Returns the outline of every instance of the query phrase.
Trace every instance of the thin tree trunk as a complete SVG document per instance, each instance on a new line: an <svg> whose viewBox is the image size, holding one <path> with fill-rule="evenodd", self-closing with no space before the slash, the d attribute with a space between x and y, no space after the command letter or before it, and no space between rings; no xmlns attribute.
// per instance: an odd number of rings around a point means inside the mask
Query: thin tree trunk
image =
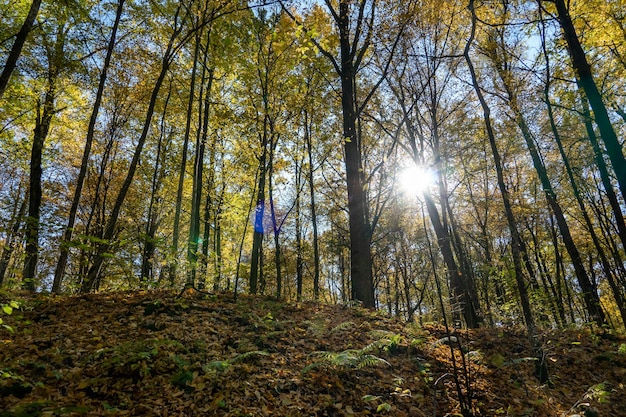
<svg viewBox="0 0 626 417"><path fill-rule="evenodd" d="M301 301L302 297L303 281L303 268L304 264L303 259L301 213L300 193L302 177L302 168L300 165L297 157L295 162L296 166L295 181L296 194L295 211L295 232L296 254L296 297L297 301Z"/></svg>
<svg viewBox="0 0 626 417"><path fill-rule="evenodd" d="M254 218L253 245L252 250L250 271L249 284L249 292L255 295L258 291L259 277L262 272L260 266L260 259L262 256L262 242L264 233L265 203L265 190L267 163L266 164L268 150L267 149L268 143L266 127L264 127L261 139L261 155L259 159L259 171L257 187L256 205L255 209ZM264 118L264 126L267 122L267 114Z"/></svg>
<svg viewBox="0 0 626 417"><path fill-rule="evenodd" d="M118 0L115 19L111 33L102 70L100 76L98 88L89 122L80 168L72 201L68 218L68 222L61 240L61 248L60 255L55 270L52 291L54 294L60 292L63 278L65 271L69 255L69 246L72 239L74 226L88 167L92 144L94 138L95 128L100 108L112 54L115 46L116 36L120 21L125 0Z"/></svg>
<svg viewBox="0 0 626 417"><path fill-rule="evenodd" d="M526 223L526 227L531 237L534 249L533 252L537 266L538 264L539 274L544 290L545 296L548 299L555 321L559 327L563 327L565 323L565 317L562 303L557 303L557 295L556 290L547 268L545 260L541 255L540 250L540 243L536 233L531 224L527 219Z"/></svg>
<svg viewBox="0 0 626 417"><path fill-rule="evenodd" d="M217 201L217 205L215 209L215 227L213 244L214 250L214 271L213 290L218 291L220 287L222 279L222 229L221 227L223 206L225 190L224 177L222 179L221 189ZM224 175L224 165L222 161L220 168L220 172Z"/></svg>
<svg viewBox="0 0 626 417"><path fill-rule="evenodd" d="M41 4L41 0L33 0L25 20L20 30L15 36L15 40L12 47L2 72L0 75L0 98L1 100L10 79L11 75L15 68L25 42L33 26Z"/></svg>
<svg viewBox="0 0 626 417"><path fill-rule="evenodd" d="M529 128L519 106L516 93L510 84L512 75L504 67L505 63L500 62L492 57L497 70L508 96L508 103L515 117L530 154L548 203L554 213L560 233L573 265L582 292L586 307L593 321L600 325L606 324L606 318L600 304L600 300L596 289L588 275L577 247L574 241L561 206L558 201L554 190L549 179L545 166L540 156Z"/></svg>
<svg viewBox="0 0 626 417"><path fill-rule="evenodd" d="M49 65L47 77L47 85L43 105L38 102L36 119L31 152L29 186L29 206L25 234L26 238L24 267L23 272L23 288L30 291L35 291L35 281L39 250L40 215L42 196L42 158L44 143L48 135L52 119L55 112L54 105L56 94L56 83L64 57L65 36L64 29L65 22L58 23L54 45L52 50L48 50L48 61Z"/></svg>
<svg viewBox="0 0 626 417"><path fill-rule="evenodd" d="M140 281L142 287L149 285L154 284L154 275L153 271L154 257L156 249L156 235L160 221L155 205L158 205L160 200L158 195L165 175L165 169L161 160L163 154L165 153L163 141L166 134L165 120L167 112L168 105L172 90L172 84L170 83L167 96L165 100L163 111L161 119L160 130L151 187L151 191L146 224Z"/></svg>
<svg viewBox="0 0 626 417"><path fill-rule="evenodd" d="M276 216L276 210L274 202L274 188L273 184L274 164L273 160L275 151L276 141L274 141L271 147L269 162L268 190L270 206L270 211L272 223L274 243L274 258L276 274L276 294L277 298L280 298L282 293L282 261L280 241L280 233L282 222L278 223Z"/></svg>
<svg viewBox="0 0 626 417"><path fill-rule="evenodd" d="M180 221L185 177L187 165L189 141L195 96L196 77L200 47L200 43L201 31L197 31L195 36L194 57L190 81L190 89L186 117L186 121L178 183L174 218L172 244L170 251L169 282L170 286L174 286L177 277L179 262L178 255L180 232Z"/></svg>
<svg viewBox="0 0 626 417"><path fill-rule="evenodd" d="M557 10L558 18L569 52L578 82L585 92L594 114L594 119L600 131L600 135L606 146L607 152L617 179L623 198L626 198L626 160L622 151L622 147L611 122L601 94L596 85L591 68L587 60L585 52L581 44L564 0L546 0L555 4Z"/></svg>
<svg viewBox="0 0 626 417"><path fill-rule="evenodd" d="M209 28L207 35L206 45L203 51L203 57L200 94L200 102L198 114L200 130L198 132L196 138L196 150L194 162L191 215L188 242L187 260L189 265L189 269L187 275L186 285L193 287L196 282L198 255L201 250L200 243L200 210L202 202L203 177L204 165L204 158L208 136L210 101L212 86L214 78L214 68L208 68L208 59L211 34L211 28Z"/></svg>
<svg viewBox="0 0 626 417"><path fill-rule="evenodd" d="M536 375L541 383L545 383L548 379L547 367L542 348L536 339L536 330L527 290L522 273L520 236L516 220L513 213L508 190L504 178L502 163L491 121L490 110L479 86L475 70L469 54L470 47L474 40L477 20L474 4L474 0L470 0L469 7L472 22L471 33L464 50L464 56L469 69L473 86L483 110L486 131L494 159L498 183L512 240L511 247L513 257L515 277L530 342L535 351L537 360L535 370Z"/></svg>
<svg viewBox="0 0 626 417"><path fill-rule="evenodd" d="M626 249L626 223L620 203L614 189L604 158L604 154L600 147L595 131L592 124L592 118L589 111L588 101L583 91L581 89L582 109L583 117L588 139L591 143L594 154L594 158L606 195L615 217L615 223L617 227L617 233L624 249Z"/></svg>
<svg viewBox="0 0 626 417"><path fill-rule="evenodd" d="M535 325L526 285L524 281L522 269L522 249L523 245L516 220L512 208L509 191L505 181L502 163L491 121L491 111L483 96L482 91L479 86L473 64L469 55L469 49L473 40L476 27L476 17L473 4L473 0L470 0L470 8L472 15L472 33L464 51L464 56L468 66L474 88L483 110L486 131L494 161L497 177L497 181L503 202L504 209L511 238L511 250L513 259L515 278L525 321L527 327L532 339L535 331Z"/></svg>
<svg viewBox="0 0 626 417"><path fill-rule="evenodd" d="M0 256L0 287L2 286L5 278L6 272L9 266L10 260L15 248L16 241L18 241L20 234L20 228L24 220L23 218L28 206L28 199L26 195L24 199L19 199L20 192L16 201L17 206L17 201L22 200L19 204L19 208L15 207L13 216L12 217L12 226L3 246Z"/></svg>
<svg viewBox="0 0 626 417"><path fill-rule="evenodd" d="M558 146L573 192L575 198L581 211L582 215L599 257L604 274L610 286L623 323L626 325L626 306L624 302L622 291L617 284L614 276L613 269L608 259L597 234L593 223L585 206L572 169L564 149L557 129L547 91L546 92L546 100L550 122L554 138ZM615 251L620 263L622 262L619 253Z"/></svg>
<svg viewBox="0 0 626 417"><path fill-rule="evenodd" d="M305 112L305 140L307 148L307 152L309 168L308 173L308 179L310 199L310 204L311 220L313 232L314 269L313 286L314 299L317 301L319 299L320 281L319 239L318 236L318 229L314 180L314 173L312 143L311 132L309 122L308 112Z"/></svg>
<svg viewBox="0 0 626 417"><path fill-rule="evenodd" d="M253 209L256 198L257 189L256 187L258 178L260 173L257 169L256 175L255 173L254 188L250 197L250 203L247 211L245 215L244 229L239 243L238 258L236 266L236 273L234 285L234 299L237 299L239 283L243 253L243 249L247 233L247 229L249 221L249 213L251 213ZM255 222L254 226L256 226L256 216L255 218Z"/></svg>
<svg viewBox="0 0 626 417"><path fill-rule="evenodd" d="M112 239L115 234L117 223L123 203L133 181L143 148L147 139L158 96L162 85L176 51L174 44L175 41L185 25L181 23L179 27L172 33L166 51L162 60L161 69L154 86L150 99L142 132L135 149L127 174L116 198L115 203L105 227L103 238L104 242L98 244L96 250L95 258L81 287L81 292L85 293L91 291L94 285L99 279L104 263L106 252L112 247ZM178 16L181 6L179 6L176 13L175 20L178 21Z"/></svg>

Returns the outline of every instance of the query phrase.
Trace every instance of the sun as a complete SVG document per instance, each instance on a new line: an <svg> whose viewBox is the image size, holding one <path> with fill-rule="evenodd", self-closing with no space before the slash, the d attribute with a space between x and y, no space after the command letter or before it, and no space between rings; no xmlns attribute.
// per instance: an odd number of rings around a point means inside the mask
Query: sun
<svg viewBox="0 0 626 417"><path fill-rule="evenodd" d="M401 191L408 195L418 195L423 193L433 186L436 181L436 176L432 169L422 166L412 165L402 169L399 174L398 181Z"/></svg>

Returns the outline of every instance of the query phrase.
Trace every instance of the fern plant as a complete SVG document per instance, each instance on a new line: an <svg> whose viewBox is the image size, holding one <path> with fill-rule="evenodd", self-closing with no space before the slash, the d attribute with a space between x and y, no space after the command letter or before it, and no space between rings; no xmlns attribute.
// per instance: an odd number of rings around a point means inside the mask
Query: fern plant
<svg viewBox="0 0 626 417"><path fill-rule="evenodd" d="M233 358L225 360L216 360L212 361L207 364L202 366L203 371L208 373L213 372L224 372L228 370L232 364L245 361L251 359L256 358L260 356L269 356L269 353L262 351L248 351L250 352L245 352L238 355Z"/></svg>
<svg viewBox="0 0 626 417"><path fill-rule="evenodd" d="M391 366L387 361L374 355L367 353L367 347L363 349L348 349L341 352L336 352L320 351L311 353L309 356L318 358L318 360L305 367L302 372L306 373L316 368L330 368L336 370L348 370L368 368L383 365Z"/></svg>

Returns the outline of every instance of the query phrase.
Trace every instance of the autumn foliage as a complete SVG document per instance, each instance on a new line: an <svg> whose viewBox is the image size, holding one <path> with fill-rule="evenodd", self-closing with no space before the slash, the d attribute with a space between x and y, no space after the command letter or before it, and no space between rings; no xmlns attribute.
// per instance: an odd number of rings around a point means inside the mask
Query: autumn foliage
<svg viewBox="0 0 626 417"><path fill-rule="evenodd" d="M460 382L462 396L468 399L475 416L570 416L579 410L575 406L585 403L599 411L600 416L618 416L624 409L624 379L626 375L626 340L587 329L539 334L551 372L550 384L539 386L533 375L533 353L524 332L510 329L456 330L449 336L442 326L407 324L359 307L310 303L284 303L265 297L242 296L235 302L231 294L215 295L193 291L181 294L168 292L140 292L62 296L29 295L19 300L20 308L3 317L13 330L0 329L0 416L91 415L178 416L341 416L358 415L423 416L458 415L459 399L455 379ZM456 374L450 359L454 352L457 368Z"/></svg>

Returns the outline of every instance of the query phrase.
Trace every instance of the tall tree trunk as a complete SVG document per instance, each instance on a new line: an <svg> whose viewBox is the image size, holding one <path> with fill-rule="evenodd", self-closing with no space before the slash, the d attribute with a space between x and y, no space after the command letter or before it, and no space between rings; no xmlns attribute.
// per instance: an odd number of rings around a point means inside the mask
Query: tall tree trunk
<svg viewBox="0 0 626 417"><path fill-rule="evenodd" d="M28 198L26 197L22 199L19 199L20 191L16 200L16 206L11 220L12 226L8 235L6 238L5 243L0 254L0 288L3 284L7 270L13 253L15 249L16 241L18 241L20 234L20 228L24 220L24 215L28 206ZM19 208L16 207L19 201Z"/></svg>
<svg viewBox="0 0 626 417"><path fill-rule="evenodd" d="M304 263L303 259L301 213L301 201L300 193L302 177L302 166L300 166L299 160L296 156L295 190L296 188L295 215L295 232L296 254L296 297L297 301L301 301L302 297L303 281L303 269Z"/></svg>
<svg viewBox="0 0 626 417"><path fill-rule="evenodd" d="M184 21L186 21L186 16L182 18L182 22L178 22L181 6L179 5L175 17L175 21L179 23L170 38L161 64L161 68L151 95L142 132L139 138L125 179L121 186L115 201L114 206L105 227L103 237L103 241L97 245L95 257L94 261L87 274L81 286L81 292L85 293L91 291L99 278L104 264L105 255L112 245L112 240L114 236L121 209L134 178L135 173L138 166L141 154L149 133L152 119L161 87L174 57L178 49L175 46L175 42L184 27Z"/></svg>
<svg viewBox="0 0 626 417"><path fill-rule="evenodd" d="M366 215L366 196L363 185L360 139L356 130L357 118L355 83L356 75L354 65L354 55L356 51L350 41L350 20L349 15L350 1L340 0L339 5L338 25L340 40L340 67L344 149L348 197L348 206L350 241L351 279L352 286L351 295L352 299L361 301L365 307L373 308L375 305L370 246L371 236Z"/></svg>
<svg viewBox="0 0 626 417"><path fill-rule="evenodd" d="M239 284L239 280L241 273L241 268L243 253L243 249L245 241L247 234L247 230L249 222L249 213L253 213L252 212L254 205L257 200L257 190L258 178L260 174L258 169L255 174L254 187L251 194L248 209L245 213L244 219L244 223L243 232L241 236L241 240L239 242L238 257L236 267L236 272L234 286L234 299L237 299ZM255 211L255 218L253 227L256 227L256 208Z"/></svg>
<svg viewBox="0 0 626 417"><path fill-rule="evenodd" d="M186 116L185 130L181 155L181 159L175 207L172 243L170 250L169 281L169 286L174 286L176 281L179 263L178 254L180 234L180 221L185 177L187 165L189 142L195 97L196 77L200 48L201 31L197 31L195 38L193 65L190 80L190 86Z"/></svg>
<svg viewBox="0 0 626 417"><path fill-rule="evenodd" d="M557 10L558 20L562 30L563 37L566 42L578 82L585 92L594 114L594 118L606 147L607 152L617 179L623 198L626 198L626 163L620 142L613 127L601 94L596 85L590 65L587 60L585 52L581 44L567 7L564 0L544 0L555 4Z"/></svg>
<svg viewBox="0 0 626 417"><path fill-rule="evenodd" d="M522 264L522 256L521 251L522 245L518 227L512 208L509 191L505 181L502 163L491 121L491 111L484 97L480 88L473 64L469 54L469 50L474 39L477 20L474 7L474 1L470 0L470 10L472 14L472 31L470 37L465 47L464 56L470 72L473 86L482 107L486 131L494 161L497 177L497 182L502 198L509 231L511 235L511 249L513 260L515 277L522 307L524 317L529 333L533 334L535 330L535 325L528 295L526 284L523 279Z"/></svg>
<svg viewBox="0 0 626 417"><path fill-rule="evenodd" d="M214 218L215 222L214 238L213 242L214 258L214 271L213 290L217 292L220 288L222 280L222 226L221 228L223 206L225 190L224 177L222 177L221 189L217 199ZM224 176L224 166L222 161L220 171Z"/></svg>
<svg viewBox="0 0 626 417"><path fill-rule="evenodd" d="M556 289L547 267L545 259L541 254L541 249L542 243L540 243L539 239L529 220L526 220L526 227L531 237L534 249L533 251L535 262L538 266L539 272L539 276L541 280L545 295L549 301L550 307L554 316L554 320L560 328L566 324L565 314L562 302L556 301L560 298L557 294Z"/></svg>
<svg viewBox="0 0 626 417"><path fill-rule="evenodd" d="M535 370L536 376L542 384L548 380L548 373L542 348L536 339L536 330L527 290L522 274L521 249L521 239L518 227L512 209L509 192L505 181L501 159L491 121L491 112L480 88L473 64L469 54L471 46L474 40L477 22L476 12L474 6L474 0L470 0L468 7L471 13L471 33L464 50L464 57L469 69L473 86L482 107L486 130L494 160L497 176L497 182L502 198L508 225L512 240L511 247L514 264L514 272L528 334L531 345L535 351L537 360Z"/></svg>
<svg viewBox="0 0 626 417"><path fill-rule="evenodd" d="M594 158L608 200L614 215L617 232L623 247L626 249L626 223L618 197L615 191L604 159L604 155L602 151L592 124L592 118L589 111L588 101L583 91L581 91L582 109L583 119L588 138L591 143L594 154Z"/></svg>
<svg viewBox="0 0 626 417"><path fill-rule="evenodd" d="M12 47L2 72L0 75L0 98L1 100L10 79L11 75L15 68L23 47L30 31L31 31L35 20L41 5L41 0L33 0L32 2L25 20L20 30L15 36L15 40Z"/></svg>
<svg viewBox="0 0 626 417"><path fill-rule="evenodd" d="M202 248L201 252L202 256L200 266L201 266L198 286L203 289L207 287L208 270L209 262L209 245L211 238L212 219L211 216L214 210L213 203L214 203L215 185L215 162L217 141L216 143L215 137L209 147L209 153L208 176L206 187L206 195L204 207L203 225L204 229L202 240Z"/></svg>
<svg viewBox="0 0 626 417"><path fill-rule="evenodd" d="M604 249L596 232L582 197L571 166L562 144L556 125L547 91L546 90L545 94L551 128L567 173L573 192L575 198L577 202L597 253L605 276L610 286L623 323L626 325L626 306L624 302L623 294L615 279L613 269L608 259ZM623 264L619 253L615 252L619 262Z"/></svg>
<svg viewBox="0 0 626 417"><path fill-rule="evenodd" d="M270 212L273 230L274 248L274 258L276 274L276 294L277 298L280 298L282 293L282 261L280 241L280 233L283 222L278 222L276 215L276 209L274 201L274 185L273 181L274 171L274 158L276 142L274 140L271 146L268 171L269 169L268 182L268 194L270 206Z"/></svg>
<svg viewBox="0 0 626 417"><path fill-rule="evenodd" d="M506 68L506 63L500 62L493 56L495 66L505 89L509 106L521 131L540 181L548 203L554 213L560 233L573 265L583 296L587 310L592 320L601 325L606 324L606 318L600 304L600 300L595 286L590 279L584 266L582 258L574 241L561 206L558 201L554 190L549 179L545 166L535 144L534 139L519 106L516 92L511 85L512 75Z"/></svg>
<svg viewBox="0 0 626 417"><path fill-rule="evenodd" d="M268 150L267 149L268 144L267 133L263 131L261 142L261 155L259 159L256 202L254 217L253 244L251 257L251 261L249 281L249 293L256 294L258 290L259 277L263 270L259 266L263 248L262 244L264 232L265 204L265 189L267 162L266 164Z"/></svg>
<svg viewBox="0 0 626 417"><path fill-rule="evenodd" d="M58 76L64 63L65 31L65 21L60 21L56 29L56 37L52 49L48 49L47 54L48 64L47 83L43 105L38 101L30 164L29 195L28 199L29 203L25 234L26 238L24 267L23 272L23 288L30 291L35 291L35 281L39 250L40 215L42 196L42 158L44 143L48 135L52 119L55 112L56 85Z"/></svg>
<svg viewBox="0 0 626 417"><path fill-rule="evenodd" d="M196 136L196 151L194 159L191 214L187 255L188 267L186 285L194 287L196 280L198 255L201 250L200 243L200 210L202 202L203 177L204 167L204 158L208 136L210 101L211 93L214 76L214 67L208 68L208 59L211 35L211 28L209 28L207 35L206 45L203 50L203 57L200 94L200 101L198 113L199 123L201 127Z"/></svg>
<svg viewBox="0 0 626 417"><path fill-rule="evenodd" d="M318 229L315 192L314 179L314 172L312 144L311 131L309 121L308 112L305 112L304 117L305 115L305 140L307 148L307 154L309 167L308 174L308 178L310 201L311 220L313 232L314 269L313 286L314 299L317 301L319 299L320 281L319 239L318 236Z"/></svg>
<svg viewBox="0 0 626 417"><path fill-rule="evenodd" d="M155 284L153 267L156 248L156 235L160 221L158 212L157 212L160 201L159 193L165 176L165 169L163 166L162 155L166 153L168 149L163 149L165 145L163 142L166 135L166 128L165 121L168 105L172 90L172 84L170 83L167 96L165 100L160 126L160 130L155 159L155 165L152 180L150 197L146 221L146 226L144 240L144 246L142 256L142 263L140 279L140 283L142 287Z"/></svg>
<svg viewBox="0 0 626 417"><path fill-rule="evenodd" d="M112 54L115 46L117 32L119 25L125 0L118 0L115 20L112 29L101 73L93 107L89 122L80 168L72 201L68 218L68 222L61 240L61 248L60 255L55 270L52 292L56 293L60 292L63 278L69 255L69 247L72 237L76 217L87 172L92 145L94 137L95 128L100 108Z"/></svg>

